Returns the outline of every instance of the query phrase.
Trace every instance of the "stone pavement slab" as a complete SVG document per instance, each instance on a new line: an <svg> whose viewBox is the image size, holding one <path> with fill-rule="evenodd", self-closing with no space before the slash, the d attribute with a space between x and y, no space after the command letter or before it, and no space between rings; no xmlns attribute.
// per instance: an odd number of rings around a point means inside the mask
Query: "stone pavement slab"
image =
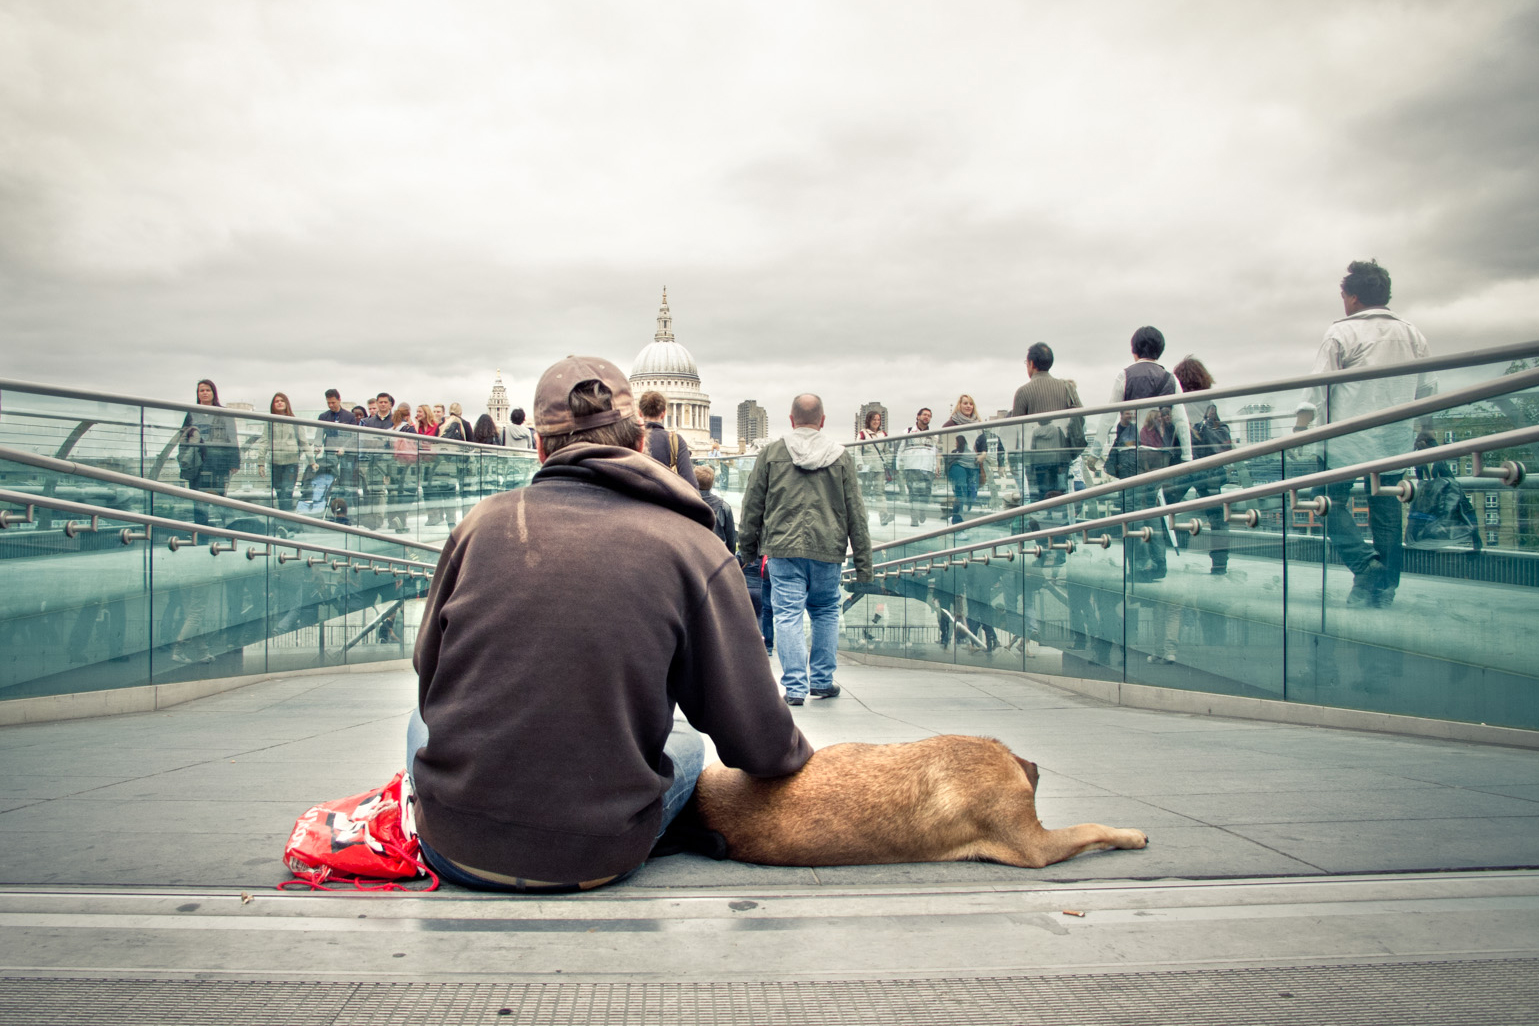
<svg viewBox="0 0 1539 1026"><path fill-rule="evenodd" d="M1012 673L877 667L848 662L840 668L841 698L811 702L793 714L816 747L852 740L886 743L950 732L993 735L1042 766L1039 812L1050 826L1092 821L1145 829L1153 840L1147 851L1095 853L1038 872L985 864L795 869L744 866L676 855L645 867L622 887L933 885L1156 878L1203 879L1513 867L1539 865L1539 758L1525 750L1113 707ZM411 672L386 668L377 672L302 676L264 682L159 712L0 729L0 884L269 887L282 879L281 849L295 818L311 804L378 786L404 763L404 728L416 694Z"/></svg>

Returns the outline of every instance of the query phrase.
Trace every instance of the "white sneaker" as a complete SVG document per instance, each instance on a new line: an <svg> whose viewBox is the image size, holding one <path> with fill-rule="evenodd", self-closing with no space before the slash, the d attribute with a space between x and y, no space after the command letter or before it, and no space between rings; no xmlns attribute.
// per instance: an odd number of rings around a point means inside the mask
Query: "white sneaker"
<svg viewBox="0 0 1539 1026"><path fill-rule="evenodd" d="M1028 639L1025 646L1025 653L1028 658L1034 658L1039 654L1040 647L1037 641Z"/></svg>

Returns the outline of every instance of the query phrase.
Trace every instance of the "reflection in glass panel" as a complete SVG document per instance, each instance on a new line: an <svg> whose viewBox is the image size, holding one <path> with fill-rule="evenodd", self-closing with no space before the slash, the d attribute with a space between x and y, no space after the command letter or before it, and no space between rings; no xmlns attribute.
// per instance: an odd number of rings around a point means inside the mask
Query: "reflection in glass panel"
<svg viewBox="0 0 1539 1026"><path fill-rule="evenodd" d="M93 533L87 521L56 514L46 523L35 514L33 524L13 523L0 533L0 571L7 586L0 588L0 653L0 700L119 688L147 683L150 674L147 563L144 545L124 546L119 535L125 524L103 520ZM23 510L7 506L7 512L19 517Z"/></svg>

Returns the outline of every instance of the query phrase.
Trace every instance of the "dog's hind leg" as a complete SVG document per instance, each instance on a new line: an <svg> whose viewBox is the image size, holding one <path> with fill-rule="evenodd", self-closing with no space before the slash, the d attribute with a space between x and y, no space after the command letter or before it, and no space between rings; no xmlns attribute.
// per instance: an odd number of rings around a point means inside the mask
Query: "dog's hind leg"
<svg viewBox="0 0 1539 1026"><path fill-rule="evenodd" d="M1051 830L1044 829L1036 839L1035 847L1037 856L1043 860L1038 865L1049 865L1069 859L1086 852L1115 848L1124 849L1143 849L1148 843L1147 835L1140 830L1123 828L1113 828L1092 822L1071 827Z"/></svg>
<svg viewBox="0 0 1539 1026"><path fill-rule="evenodd" d="M1148 844L1147 834L1135 829L1112 828L1099 824L1088 823L1049 831L1036 824L1035 829L1013 830L1013 836L983 840L970 846L966 857L984 859L1027 868L1040 868L1066 860L1087 852L1114 848L1141 849Z"/></svg>

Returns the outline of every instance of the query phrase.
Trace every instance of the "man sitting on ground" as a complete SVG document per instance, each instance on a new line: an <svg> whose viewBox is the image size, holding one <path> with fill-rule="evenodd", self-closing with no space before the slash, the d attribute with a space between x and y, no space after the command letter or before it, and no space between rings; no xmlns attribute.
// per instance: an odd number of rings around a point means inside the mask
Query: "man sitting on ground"
<svg viewBox="0 0 1539 1026"><path fill-rule="evenodd" d="M721 761L759 776L781 776L798 770L812 753L779 697L735 560L710 530L715 517L696 491L640 451L643 440L627 378L613 363L592 357L570 357L549 368L537 386L534 413L540 469L527 487L486 498L452 531L438 562L415 648L420 700L408 732L408 760L418 798L417 825L425 861L449 883L511 891L588 889L616 880L637 868L691 794L704 760L700 736L673 718L675 704L695 727L711 736Z"/></svg>

